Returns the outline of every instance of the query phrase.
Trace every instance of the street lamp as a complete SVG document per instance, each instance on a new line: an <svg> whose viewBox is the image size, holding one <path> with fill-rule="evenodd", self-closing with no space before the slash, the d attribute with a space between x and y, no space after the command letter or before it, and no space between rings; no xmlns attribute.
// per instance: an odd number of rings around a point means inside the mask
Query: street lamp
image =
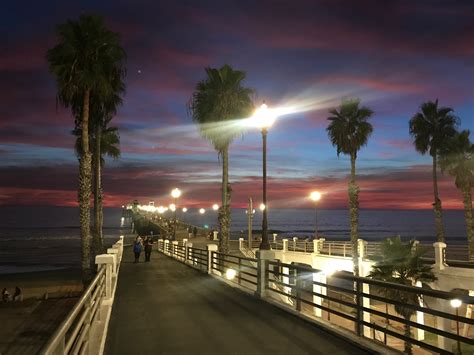
<svg viewBox="0 0 474 355"><path fill-rule="evenodd" d="M176 238L176 234L177 222L176 212L177 200L181 195L181 191L177 188L176 188L171 191L171 195L174 199L174 204L170 205L170 208L174 213L174 221L173 240L177 239ZM172 205L173 207L172 209L171 207Z"/></svg>
<svg viewBox="0 0 474 355"><path fill-rule="evenodd" d="M263 204L266 208L267 204L267 195L266 197L267 189L267 181L266 163L267 141L267 136L268 130L273 124L275 122L276 116L271 110L269 110L267 105L264 102L256 111L253 116L251 120L253 125L261 129L263 144L262 150L263 154ZM267 208L263 209L262 228L262 240L260 246L260 250L270 250L270 245L268 239L268 231L267 212Z"/></svg>
<svg viewBox="0 0 474 355"><path fill-rule="evenodd" d="M266 208L265 204L263 203L262 202L259 206L259 209L263 212Z"/></svg>
<svg viewBox="0 0 474 355"><path fill-rule="evenodd" d="M311 200L315 202L315 238L318 239L318 228L317 207L317 203L321 198L321 193L317 191L313 191L310 195Z"/></svg>
<svg viewBox="0 0 474 355"><path fill-rule="evenodd" d="M459 299L453 299L449 301L451 302L450 303L453 308L455 308L456 314L456 333L459 338L459 312L458 310L461 305L462 305L462 301ZM462 354L461 349L461 345L459 339L457 339L457 354Z"/></svg>
<svg viewBox="0 0 474 355"><path fill-rule="evenodd" d="M212 208L215 212L216 211L219 209L219 205L217 204L213 204Z"/></svg>
<svg viewBox="0 0 474 355"><path fill-rule="evenodd" d="M200 208L199 211L200 214L204 214L205 213L205 209L204 208Z"/></svg>
<svg viewBox="0 0 474 355"><path fill-rule="evenodd" d="M186 213L187 212L187 208L185 207L183 207L182 210L183 213Z"/></svg>

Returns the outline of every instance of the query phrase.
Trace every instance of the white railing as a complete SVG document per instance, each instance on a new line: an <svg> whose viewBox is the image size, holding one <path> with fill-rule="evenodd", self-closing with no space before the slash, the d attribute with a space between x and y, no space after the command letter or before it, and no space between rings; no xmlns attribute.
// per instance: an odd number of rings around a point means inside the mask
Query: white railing
<svg viewBox="0 0 474 355"><path fill-rule="evenodd" d="M123 236L119 241L106 251L108 253L96 256L96 262L99 271L96 275L72 310L61 324L40 353L46 355L85 354L102 354L105 343L105 337L116 287L119 268L123 252Z"/></svg>
<svg viewBox="0 0 474 355"><path fill-rule="evenodd" d="M454 340L468 352L468 346L474 346L472 327L474 322L469 313L474 305L474 297L463 294L441 291L380 281L364 277L356 277L344 272L335 272L328 275L325 270L276 260L274 251L261 249L256 258L246 258L217 252L217 245L207 245L207 249L195 249L191 254L189 249L194 249L187 244L184 251L166 241L158 243L158 250L166 255L191 266L197 268L222 281L292 313L300 316L321 326L328 326L340 336L348 337L376 353L397 354L404 348L404 341L429 351L445 354L452 354ZM408 303L380 292L381 289L389 289L403 295L408 299L430 299L431 308L428 304ZM410 309L417 318L406 319L396 311L398 306ZM452 299L456 299L463 304L455 316L450 307ZM412 331L407 334L405 327L393 325L398 324L411 326ZM452 321L457 322L457 330L452 328ZM434 335L425 338L425 331ZM204 267L199 267L196 263L202 263ZM388 326L389 319L392 325Z"/></svg>

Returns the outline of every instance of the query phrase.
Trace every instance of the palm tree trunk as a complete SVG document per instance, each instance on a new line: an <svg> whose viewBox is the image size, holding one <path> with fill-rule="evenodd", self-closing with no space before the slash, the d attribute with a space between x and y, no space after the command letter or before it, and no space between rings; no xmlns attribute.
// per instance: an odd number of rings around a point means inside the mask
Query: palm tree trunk
<svg viewBox="0 0 474 355"><path fill-rule="evenodd" d="M103 245L102 238L102 222L101 218L102 212L102 199L101 176L101 136L102 130L99 123L95 128L95 139L94 162L94 227L93 246L94 255L101 254Z"/></svg>
<svg viewBox="0 0 474 355"><path fill-rule="evenodd" d="M468 244L469 261L474 261L474 224L472 212L472 200L471 187L468 185L462 188L463 199L464 207L464 214L467 232Z"/></svg>
<svg viewBox="0 0 474 355"><path fill-rule="evenodd" d="M412 354L412 345L410 342L406 341L405 340L404 347L404 353L410 355ZM410 325L405 323L404 326L404 335L409 338L411 337L411 329ZM405 317L406 322L407 321L410 321L410 317Z"/></svg>
<svg viewBox="0 0 474 355"><path fill-rule="evenodd" d="M219 211L220 236L219 243L219 252L223 253L227 253L228 251L229 229L231 216L230 215L230 200L231 192L228 174L228 145L222 151L222 165L223 169L222 176L222 205Z"/></svg>
<svg viewBox="0 0 474 355"><path fill-rule="evenodd" d="M351 237L352 256L354 272L354 276L359 276L359 265L358 242L358 229L359 209L358 211L359 204L358 199L359 189L357 185L355 180L356 166L356 152L351 155L351 174L349 186L349 201L350 215Z"/></svg>
<svg viewBox="0 0 474 355"><path fill-rule="evenodd" d="M445 243L445 238L442 217L442 208L441 201L439 198L438 184L437 177L437 158L436 153L433 157L433 170L432 172L433 176L434 198L434 203L433 205L435 217L435 224L437 241Z"/></svg>
<svg viewBox="0 0 474 355"><path fill-rule="evenodd" d="M83 104L82 127L82 142L83 152L80 159L79 174L79 189L78 193L80 216L80 231L82 252L81 257L83 281L87 282L91 277L90 239L90 205L91 183L91 155L89 149L89 129L88 125L89 121L89 111L90 91L89 89L84 93Z"/></svg>

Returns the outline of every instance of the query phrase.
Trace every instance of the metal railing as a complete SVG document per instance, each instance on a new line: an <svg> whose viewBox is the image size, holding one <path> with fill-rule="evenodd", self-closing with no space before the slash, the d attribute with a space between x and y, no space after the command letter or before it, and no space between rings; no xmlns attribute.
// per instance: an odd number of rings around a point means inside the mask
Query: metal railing
<svg viewBox="0 0 474 355"><path fill-rule="evenodd" d="M221 276L232 282L234 282L244 287L253 291L257 291L258 281L258 276L257 259L253 258L248 258L214 252L212 252L211 261L211 267L213 271L218 271Z"/></svg>
<svg viewBox="0 0 474 355"><path fill-rule="evenodd" d="M474 319L467 318L427 306L428 302L432 304L437 302L446 303L455 298L460 299L464 305L472 307L474 303L474 297L447 292L389 283L367 278L356 277L344 272L339 272L325 277L321 270L273 261L265 260L265 289L272 293L282 295L292 299L297 311L304 313L313 313L317 309L320 313L320 317L325 318L330 322L349 329L360 336L366 336L371 334L373 338L382 339L385 344L393 347L393 339L397 339L428 350L443 354L451 354L452 352L442 349L432 340L421 340L416 338L411 330L405 328L425 331L437 336L459 342L459 346L474 346L474 339L466 334L459 334L460 327L474 325ZM397 313L397 309L413 314L422 313L424 317L424 322L413 322L410 317L404 317ZM436 318L455 322L457 326L454 331L450 328L442 330L437 324ZM426 300L426 302L411 303L404 301L403 297L410 299ZM283 268L289 270L287 277L281 278ZM391 294L399 294L401 298L387 297ZM278 276L280 281L270 279L271 275ZM397 326L387 326L391 322Z"/></svg>
<svg viewBox="0 0 474 355"><path fill-rule="evenodd" d="M90 331L93 323L96 319L96 317L100 317L100 309L101 299L105 294L105 265L99 271L78 302L65 320L61 324L44 348L41 353L46 355L53 354L71 354L88 353L88 348L90 340Z"/></svg>

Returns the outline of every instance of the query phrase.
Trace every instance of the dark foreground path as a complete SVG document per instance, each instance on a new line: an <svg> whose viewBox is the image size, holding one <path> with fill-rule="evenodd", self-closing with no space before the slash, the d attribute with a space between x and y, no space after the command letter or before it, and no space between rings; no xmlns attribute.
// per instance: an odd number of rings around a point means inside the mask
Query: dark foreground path
<svg viewBox="0 0 474 355"><path fill-rule="evenodd" d="M367 354L363 350L271 305L237 291L213 278L154 251L151 263L132 264L131 249L125 249L121 267L118 286L110 322L106 346L106 355L123 354L268 354Z"/></svg>

